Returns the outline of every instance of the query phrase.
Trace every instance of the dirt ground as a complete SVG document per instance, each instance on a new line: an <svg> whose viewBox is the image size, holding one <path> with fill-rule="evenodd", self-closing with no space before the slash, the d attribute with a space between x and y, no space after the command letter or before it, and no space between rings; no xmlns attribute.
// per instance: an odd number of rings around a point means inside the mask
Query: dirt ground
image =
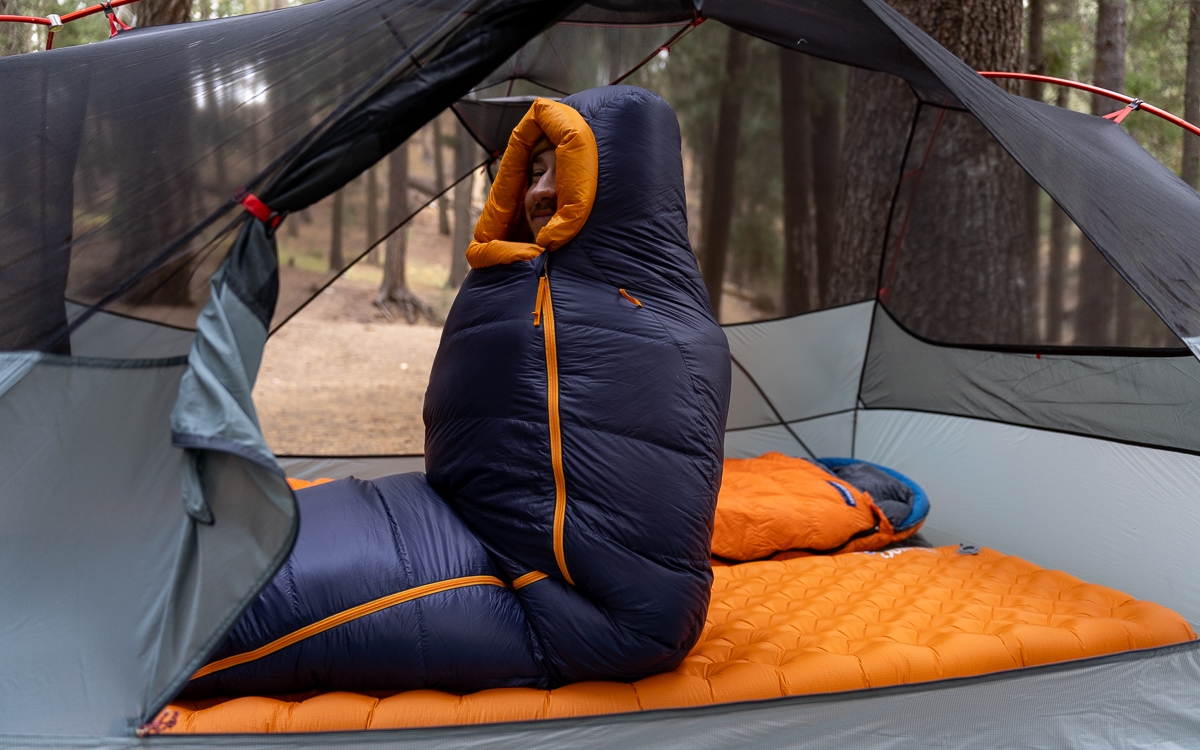
<svg viewBox="0 0 1200 750"><path fill-rule="evenodd" d="M424 428L421 413L430 370L442 329L424 320L410 326L402 317L390 323L373 303L381 280L381 269L364 262L352 268L269 338L253 396L268 443L278 455L338 454L351 455L423 453ZM443 318L455 293L445 288L449 264L450 238L437 233L436 212L432 207L417 217L410 227L407 271L411 289Z"/></svg>
<svg viewBox="0 0 1200 750"><path fill-rule="evenodd" d="M381 278L380 268L364 261L348 271L269 338L253 396L268 444L279 455L374 455L423 453L424 427L421 414L431 367L442 329L424 320L410 326L402 318L389 322L373 304ZM451 240L437 231L437 211L430 206L410 224L407 272L410 288L443 318L453 301L454 291L447 288ZM742 297L727 293L723 301L725 323L762 317ZM304 270L285 266L282 270L285 283L299 283Z"/></svg>

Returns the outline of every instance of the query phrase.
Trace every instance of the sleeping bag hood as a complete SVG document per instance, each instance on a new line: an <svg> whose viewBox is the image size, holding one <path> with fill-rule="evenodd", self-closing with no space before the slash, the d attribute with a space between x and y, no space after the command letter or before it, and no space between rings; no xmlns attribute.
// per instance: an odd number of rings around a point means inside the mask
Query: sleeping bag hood
<svg viewBox="0 0 1200 750"><path fill-rule="evenodd" d="M506 686L550 687L585 680L631 681L676 668L702 633L711 588L710 545L722 472L723 436L730 386L730 357L726 338L715 319L688 240L678 122L668 104L650 91L612 85L571 96L560 103L539 98L514 130L467 256L472 267L447 318L425 401L427 475L416 473L366 481L350 478L298 490L300 526L293 554L186 688L184 698L326 690L436 689L463 692ZM532 243L508 241L523 214L530 150L544 135L555 145L557 212Z"/></svg>

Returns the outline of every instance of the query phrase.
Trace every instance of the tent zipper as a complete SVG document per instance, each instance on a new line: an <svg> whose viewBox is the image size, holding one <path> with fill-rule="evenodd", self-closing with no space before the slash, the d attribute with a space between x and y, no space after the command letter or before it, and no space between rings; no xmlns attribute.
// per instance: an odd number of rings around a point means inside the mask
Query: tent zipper
<svg viewBox="0 0 1200 750"><path fill-rule="evenodd" d="M551 458L555 487L555 508L553 526L553 546L556 562L565 581L573 587L574 583L565 564L564 541L566 499L565 476L563 468L561 430L559 407L559 388L553 310L547 271L539 279L537 299L533 314L535 327L542 326L547 370L547 385Z"/></svg>

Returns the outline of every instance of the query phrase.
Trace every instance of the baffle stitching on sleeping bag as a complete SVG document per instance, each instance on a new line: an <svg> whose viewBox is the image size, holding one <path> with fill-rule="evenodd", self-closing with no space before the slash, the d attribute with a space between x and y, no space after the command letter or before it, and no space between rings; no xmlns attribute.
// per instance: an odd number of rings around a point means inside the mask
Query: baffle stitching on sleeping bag
<svg viewBox="0 0 1200 750"><path fill-rule="evenodd" d="M692 397L696 401L701 400L702 396L700 389L697 384L692 365L684 348L671 331L662 321L658 314L648 308L643 308L649 313L651 318L662 330L673 345L683 364L683 370L687 373ZM695 434L704 434L704 429L696 413L688 414L688 419ZM719 490L719 478L716 482L710 473L708 483L714 491ZM712 471L716 471L721 465L718 461ZM705 460L707 457L700 456L701 460Z"/></svg>
<svg viewBox="0 0 1200 750"><path fill-rule="evenodd" d="M292 558L289 556L284 565L284 574L286 578L286 591L293 616L301 617L301 608L295 585Z"/></svg>
<svg viewBox="0 0 1200 750"><path fill-rule="evenodd" d="M573 422L573 428L621 438L649 446L681 456L695 460L703 461L706 457L702 455L681 450L635 436ZM464 422L506 422L524 425L541 425L546 424L540 421L494 417L457 416L438 417L443 423Z"/></svg>
<svg viewBox="0 0 1200 750"><path fill-rule="evenodd" d="M234 655L209 664L197 671L190 679L196 679L223 670L259 659L308 638L340 625L396 605L430 595L458 588L477 585L491 585L507 587L503 581L493 576L468 576L428 584L388 595L343 611L293 632L252 651Z"/></svg>
<svg viewBox="0 0 1200 750"><path fill-rule="evenodd" d="M653 447L695 461L706 461L706 457L700 454L690 452L632 435L617 432L583 424L574 420L571 424L573 429L583 430L603 435L611 436Z"/></svg>
<svg viewBox="0 0 1200 750"><path fill-rule="evenodd" d="M387 518L392 540L399 564L403 566L406 583L410 586L416 581L408 554L408 550L398 523L388 503L375 483L368 483L383 512ZM429 675L429 659L426 638L426 624L420 604L414 605L417 622L417 638L420 649L421 660L424 668L425 674Z"/></svg>

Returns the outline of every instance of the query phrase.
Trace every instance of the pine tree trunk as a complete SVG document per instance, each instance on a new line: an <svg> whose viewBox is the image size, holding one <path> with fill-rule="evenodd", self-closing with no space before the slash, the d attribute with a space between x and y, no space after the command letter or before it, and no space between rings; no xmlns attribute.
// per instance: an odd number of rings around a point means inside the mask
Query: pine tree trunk
<svg viewBox="0 0 1200 750"><path fill-rule="evenodd" d="M32 51L30 41L31 37L29 25L21 23L0 23L0 56L16 55ZM0 15L30 15L28 3L24 0L0 0Z"/></svg>
<svg viewBox="0 0 1200 750"><path fill-rule="evenodd" d="M1063 344L1064 294L1067 258L1070 248L1070 231L1073 223L1057 203L1050 200L1050 223L1049 252L1045 288L1045 341L1049 344ZM1067 108L1069 101L1069 89L1060 86L1056 95L1056 107Z"/></svg>
<svg viewBox="0 0 1200 750"><path fill-rule="evenodd" d="M331 232L329 262L329 270L334 273L341 273L345 265L343 254L343 242L344 191L340 190L334 195L331 207Z"/></svg>
<svg viewBox="0 0 1200 750"><path fill-rule="evenodd" d="M715 317L720 321L726 260L734 206L737 154L741 120L743 90L740 80L746 61L747 44L744 35L730 29L726 51L725 74L719 100L716 132L713 151L708 160L709 172L704 182L707 196L707 213L702 217L703 273Z"/></svg>
<svg viewBox="0 0 1200 750"><path fill-rule="evenodd" d="M408 201L408 146L407 142L394 149L389 158L387 221L389 228L394 227L406 218L409 212ZM391 234L386 243L386 252L384 264L384 275L379 299L387 301L406 290L406 271L407 227L401 227Z"/></svg>
<svg viewBox="0 0 1200 750"><path fill-rule="evenodd" d="M462 124L458 121L457 126L454 171L456 177L468 175L456 184L453 191L454 213L454 221L451 266L449 285L453 288L459 288L466 276L469 269L466 258L466 253L472 238L474 228L471 221L471 199L474 181L471 158L473 142L470 135Z"/></svg>
<svg viewBox="0 0 1200 750"><path fill-rule="evenodd" d="M422 314L432 322L436 322L433 311L416 297L406 286L406 272L407 226L402 226L387 239L383 280L375 303L388 320L393 320L389 305L395 305L409 324L414 324ZM409 163L409 144L405 142L395 149L389 157L388 204L387 219L389 227L394 227L407 219L410 212L408 201Z"/></svg>
<svg viewBox="0 0 1200 750"><path fill-rule="evenodd" d="M1026 68L1029 73L1042 76L1045 72L1044 40L1045 0L1028 0L1028 25L1026 37ZM1024 184L1027 216L1026 239L1028 255L1026 264L1030 271L1030 283L1033 283L1041 246L1041 217L1042 189L1031 179L1027 179ZM1027 80L1024 93L1026 97L1038 102L1043 102L1045 83ZM1030 319L1031 336L1037 327Z"/></svg>
<svg viewBox="0 0 1200 750"><path fill-rule="evenodd" d="M1079 273L1079 302L1075 315L1075 343L1092 346L1113 345L1114 291L1114 277L1108 262L1091 242L1085 242L1081 255ZM1099 0L1095 44L1095 65L1092 84L1117 92L1124 90L1126 34L1126 0ZM1093 94L1092 111L1093 115L1104 115L1123 107L1118 101Z"/></svg>
<svg viewBox="0 0 1200 750"><path fill-rule="evenodd" d="M1098 0L1093 84L1119 93L1123 92L1125 81L1125 58L1127 39L1127 9L1126 0ZM1115 100L1094 93L1092 100L1092 113L1096 115L1108 114L1125 106Z"/></svg>
<svg viewBox="0 0 1200 750"><path fill-rule="evenodd" d="M1189 16L1186 73L1184 119L1191 123L1200 125L1200 0L1189 0ZM1200 179L1200 137L1185 131L1183 137L1182 178L1195 189Z"/></svg>
<svg viewBox="0 0 1200 750"><path fill-rule="evenodd" d="M974 118L962 113L926 108L911 163L904 168L923 170L900 261L888 295L888 306L919 332L942 340L987 343L1026 340L1029 326L1028 313L1035 290L1026 234L1028 223L1024 172ZM899 175L901 158L915 102L910 89L855 70L847 96L847 133L843 148L843 196L839 218L839 257L833 286L858 292L857 300L872 296L889 209ZM1020 61L1022 8L1021 0L896 0L895 7L976 70L1017 70ZM928 165L922 160L940 118ZM888 237L893 247L900 238Z"/></svg>
<svg viewBox="0 0 1200 750"><path fill-rule="evenodd" d="M182 23L191 19L192 0L143 0L136 5L136 25L140 27L147 27Z"/></svg>
<svg viewBox="0 0 1200 750"><path fill-rule="evenodd" d="M367 244L374 245L380 238L381 230L379 226L378 205L378 181L375 168L373 167L366 170L365 177L366 181L365 196L366 207L365 214L367 238ZM374 265L380 265L380 255L378 247L373 247L369 253L368 262Z"/></svg>
<svg viewBox="0 0 1200 750"><path fill-rule="evenodd" d="M828 297L822 303L830 306L862 301L876 296L881 251L887 226L888 211L900 173L903 151L915 109L915 101L911 90L904 81L887 75L856 68L849 71L845 99L845 128L841 149L841 177L837 195L836 250L828 271Z"/></svg>
<svg viewBox="0 0 1200 750"><path fill-rule="evenodd" d="M450 235L451 231L448 213L448 202L446 194L446 182L444 164L443 143L441 127L441 116L433 118L432 127L433 155L435 178L435 188L438 194L436 201L438 214L438 221L439 233L443 235Z"/></svg>
<svg viewBox="0 0 1200 750"><path fill-rule="evenodd" d="M809 61L812 102L812 164L813 176L812 191L815 211L817 284L818 296L813 301L815 305L829 306L831 298L830 276L837 243L837 201L841 168L841 145L843 137L843 118L846 82L843 67L814 58Z"/></svg>
<svg viewBox="0 0 1200 750"><path fill-rule="evenodd" d="M1045 0L1029 0L1029 17L1028 21L1026 55L1027 59L1027 72L1037 75L1044 75L1046 66L1044 48ZM1044 83L1037 81L1027 81L1025 94L1028 98L1038 101L1043 101L1044 93Z"/></svg>
<svg viewBox="0 0 1200 750"><path fill-rule="evenodd" d="M813 309L813 287L816 281L812 189L812 137L809 56L781 47L778 51L779 67L783 192L784 251L783 286L783 313L789 317Z"/></svg>

